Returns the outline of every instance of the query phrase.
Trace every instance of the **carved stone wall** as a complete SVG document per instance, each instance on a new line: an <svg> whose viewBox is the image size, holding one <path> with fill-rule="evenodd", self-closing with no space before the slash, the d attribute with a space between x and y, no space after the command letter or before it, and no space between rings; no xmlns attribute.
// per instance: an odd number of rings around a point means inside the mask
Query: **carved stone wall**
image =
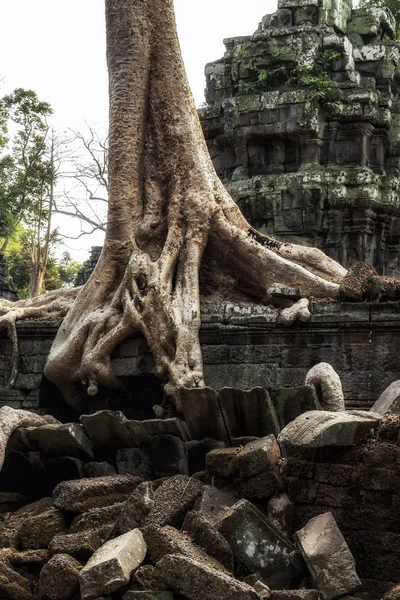
<svg viewBox="0 0 400 600"><path fill-rule="evenodd" d="M229 304L202 306L201 339L206 383L216 390L226 386L244 389L260 386L271 390L304 384L306 374L312 366L322 361L329 362L341 376L347 408L370 408L387 386L400 378L400 303L380 304L338 304L314 305L310 323L301 323L289 328L276 321L276 311L267 307ZM0 337L0 404L26 409L51 411L52 406L64 411L65 404L56 388L43 379L43 369L53 340L59 326L58 322L28 322L18 324L20 354L19 375L14 389L8 388L11 365L11 344L3 333ZM121 344L113 354L113 367L117 375L126 381L127 393L107 392L93 400L90 408L95 411L104 408L122 410L132 418L151 418L153 405L161 402L161 385L155 376L152 358L144 340L132 339Z"/></svg>
<svg viewBox="0 0 400 600"><path fill-rule="evenodd" d="M199 111L209 150L217 172L247 218L256 228L284 240L318 246L347 267L359 260L370 262L382 273L396 275L400 273L400 230L399 167L400 157L399 44L394 41L395 21L390 11L381 9L352 9L350 1L308 0L279 0L277 13L264 17L253 36L225 39L225 57L206 66L206 105Z"/></svg>

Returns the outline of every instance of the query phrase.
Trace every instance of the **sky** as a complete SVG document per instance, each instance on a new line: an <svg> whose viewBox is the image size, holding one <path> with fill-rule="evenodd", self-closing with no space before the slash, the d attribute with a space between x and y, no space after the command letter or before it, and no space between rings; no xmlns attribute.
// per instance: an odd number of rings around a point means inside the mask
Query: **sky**
<svg viewBox="0 0 400 600"><path fill-rule="evenodd" d="M104 0L14 0L7 2L0 0L0 96L8 93L17 87L34 90L40 98L49 102L54 110L54 123L57 129L64 130L70 127L83 129L85 121L98 130L107 129L108 115L107 77L105 51ZM197 105L204 103L204 68L206 63L221 58L224 52L223 39L227 37L252 34L263 16L276 10L276 0L175 0L175 9L182 52L193 94ZM86 236L78 241L67 243L76 259L85 260L88 248L93 245L101 244L101 236ZM54 223L70 236L81 229L76 221L58 217Z"/></svg>

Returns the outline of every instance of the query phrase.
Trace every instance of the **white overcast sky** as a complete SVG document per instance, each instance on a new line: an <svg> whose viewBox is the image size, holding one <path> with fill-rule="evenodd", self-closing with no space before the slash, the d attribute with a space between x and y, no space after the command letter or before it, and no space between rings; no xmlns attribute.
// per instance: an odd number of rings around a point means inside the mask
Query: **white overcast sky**
<svg viewBox="0 0 400 600"><path fill-rule="evenodd" d="M95 127L107 128L107 79L105 50L104 0L0 0L0 96L8 93L17 87L35 90L41 99L48 101L55 111L54 121L57 128L80 127L86 121ZM183 56L196 103L200 105L204 100L204 67L206 63L220 58L225 50L221 40L229 36L253 34L262 16L276 10L276 0L175 0L175 7ZM86 249L79 258L84 261L87 248L102 241L98 238L80 238L75 245L75 257L79 249ZM78 226L68 222L69 232Z"/></svg>

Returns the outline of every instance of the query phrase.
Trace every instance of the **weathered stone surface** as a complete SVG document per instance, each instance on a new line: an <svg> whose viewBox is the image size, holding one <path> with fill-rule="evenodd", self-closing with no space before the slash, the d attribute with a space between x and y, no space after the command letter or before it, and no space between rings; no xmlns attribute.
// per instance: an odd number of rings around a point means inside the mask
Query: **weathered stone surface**
<svg viewBox="0 0 400 600"><path fill-rule="evenodd" d="M202 440L192 440L185 443L185 448L188 464L189 475L205 470L206 466L206 455L211 451L218 448L223 448L226 446L224 442L217 440L213 440L210 438L206 438Z"/></svg>
<svg viewBox="0 0 400 600"><path fill-rule="evenodd" d="M120 503L116 503L112 505L100 508L91 509L75 517L71 524L70 531L71 533L75 533L104 526L105 525L114 524L118 518L126 502L122 502Z"/></svg>
<svg viewBox="0 0 400 600"><path fill-rule="evenodd" d="M94 478L112 476L117 474L115 469L112 465L107 462L103 461L104 462L91 462L87 463L84 467L84 476L87 478Z"/></svg>
<svg viewBox="0 0 400 600"><path fill-rule="evenodd" d="M149 445L152 437L159 435L171 435L179 438L183 441L187 441L189 437L187 426L183 420L178 418L170 418L166 419L151 419L143 421L134 421L136 420L127 421L127 426L137 446L145 446Z"/></svg>
<svg viewBox="0 0 400 600"><path fill-rule="evenodd" d="M5 548L18 546L18 541L19 531L25 519L28 519L42 513L45 513L53 508L53 503L51 498L42 498L42 499L23 507L15 512L4 515L0 524L0 547Z"/></svg>
<svg viewBox="0 0 400 600"><path fill-rule="evenodd" d="M281 457L280 447L277 443L275 435L272 434L247 444L244 448L235 458L234 466L238 469L240 478L249 478L264 472L272 470L276 467Z"/></svg>
<svg viewBox="0 0 400 600"><path fill-rule="evenodd" d="M294 503L290 501L290 500L286 493L283 492L269 499L267 510L268 518L271 522L276 527L290 539L292 535L292 526L294 514Z"/></svg>
<svg viewBox="0 0 400 600"><path fill-rule="evenodd" d="M207 519L200 513L196 511L190 511L186 516L182 529L188 533L192 541L204 550L207 554L211 556L221 563L229 572L233 573L233 556L232 551L228 543L225 539Z"/></svg>
<svg viewBox="0 0 400 600"><path fill-rule="evenodd" d="M0 492L0 514L11 512L17 510L27 503L25 497L20 494L16 493L4 492Z"/></svg>
<svg viewBox="0 0 400 600"><path fill-rule="evenodd" d="M271 396L276 412L281 430L289 423L295 420L300 414L313 410L321 410L321 406L316 393L314 386L306 385L287 388L279 388L271 391Z"/></svg>
<svg viewBox="0 0 400 600"><path fill-rule="evenodd" d="M72 423L62 425L56 425L50 424L37 427L28 427L24 432L29 440L36 444L39 450L47 454L54 455L73 456L85 458L89 458L93 457L93 446L90 440L85 434L82 426Z"/></svg>
<svg viewBox="0 0 400 600"><path fill-rule="evenodd" d="M261 599L264 600L270 600L272 596L270 588L262 582L263 581L257 580L253 586L256 591Z"/></svg>
<svg viewBox="0 0 400 600"><path fill-rule="evenodd" d="M47 548L50 542L55 535L62 532L66 532L69 528L69 520L65 512L56 508L51 507L39 514L24 517L19 527L17 538L17 543L20 548L25 549L34 549Z"/></svg>
<svg viewBox="0 0 400 600"><path fill-rule="evenodd" d="M180 391L180 402L183 414L189 430L190 439L199 440L206 438L210 438L229 443L229 437L226 428L216 392L209 387L189 389L185 388Z"/></svg>
<svg viewBox="0 0 400 600"><path fill-rule="evenodd" d="M161 559L168 555L182 555L208 565L217 570L226 571L223 565L200 547L194 543L186 532L179 531L173 527L169 526L161 527L151 525L142 529L151 559L154 564L158 563Z"/></svg>
<svg viewBox="0 0 400 600"><path fill-rule="evenodd" d="M280 430L273 404L268 392L264 388L258 387L251 390L242 390L231 388L224 388L218 392L218 399L227 425L230 438L236 437L249 436L261 437L271 434L278 435Z"/></svg>
<svg viewBox="0 0 400 600"><path fill-rule="evenodd" d="M174 595L172 592L164 591L139 591L129 590L125 595L122 600L174 600Z"/></svg>
<svg viewBox="0 0 400 600"><path fill-rule="evenodd" d="M29 580L13 570L6 560L0 560L0 597L9 600L32 600L33 597Z"/></svg>
<svg viewBox="0 0 400 600"><path fill-rule="evenodd" d="M200 513L210 522L214 524L226 511L238 501L238 498L232 494L225 493L210 485L205 485L201 494L195 502L194 509Z"/></svg>
<svg viewBox="0 0 400 600"><path fill-rule="evenodd" d="M123 505L112 532L114 537L121 535L140 526L148 516L153 508L155 503L153 489L150 482L142 482L128 498Z"/></svg>
<svg viewBox="0 0 400 600"><path fill-rule="evenodd" d="M110 524L102 525L93 529L88 529L83 531L54 536L49 545L49 549L52 554L67 554L81 561L87 561L93 554L107 539L113 526Z"/></svg>
<svg viewBox="0 0 400 600"><path fill-rule="evenodd" d="M145 542L141 533L137 528L123 535L108 542L98 549L82 570L79 577L82 600L88 600L95 599L102 595L109 594L119 589L128 583L130 578L131 573L141 565L146 555L147 549Z"/></svg>
<svg viewBox="0 0 400 600"><path fill-rule="evenodd" d="M60 483L55 489L53 493L54 503L57 507L74 512L84 512L93 508L98 508L111 505L125 500L142 481L140 478L127 475L118 475L110 477L88 478L79 480Z"/></svg>
<svg viewBox="0 0 400 600"><path fill-rule="evenodd" d="M302 589L300 590L272 590L270 595L271 600L320 600L321 596L318 590Z"/></svg>
<svg viewBox="0 0 400 600"><path fill-rule="evenodd" d="M228 541L236 558L241 562L253 573L260 573L269 587L276 589L291 588L301 575L303 566L302 561L294 546L265 516L246 500L241 500L227 511L216 524L217 529Z"/></svg>
<svg viewBox="0 0 400 600"><path fill-rule="evenodd" d="M351 411L334 413L323 411L311 411L301 415L294 421L288 424L278 437L278 441L289 446L297 446L313 448L327 446L351 446L357 443L372 430L376 429L379 422L380 416L374 413L370 413L362 411Z"/></svg>
<svg viewBox="0 0 400 600"><path fill-rule="evenodd" d="M116 457L117 466L119 474L128 474L138 476L145 480L153 479L154 471L152 463L150 450L146 448L124 448L119 450L118 451Z"/></svg>
<svg viewBox="0 0 400 600"><path fill-rule="evenodd" d="M242 448L217 448L208 453L206 457L206 468L210 475L219 477L228 478L233 477L238 474L237 461L238 457L243 450Z"/></svg>
<svg viewBox="0 0 400 600"><path fill-rule="evenodd" d="M344 411L345 407L344 396L340 377L330 364L322 362L316 365L308 372L305 381L305 385L313 385L319 395L319 399L324 410L333 412Z"/></svg>
<svg viewBox="0 0 400 600"><path fill-rule="evenodd" d="M177 475L168 479L158 487L154 494L154 505L147 517L143 521L142 525L160 525L158 526L171 525L180 527L183 522L185 514L192 508L196 500L200 495L204 486L200 481L183 475Z"/></svg>
<svg viewBox="0 0 400 600"><path fill-rule="evenodd" d="M80 563L68 555L58 554L50 559L41 571L38 586L38 590L37 594L38 600L71 600L78 589L79 583L78 579L81 568Z"/></svg>
<svg viewBox="0 0 400 600"><path fill-rule="evenodd" d="M93 444L96 450L113 448L117 449L127 447L134 445L134 441L126 425L127 420L123 413L119 411L102 410L90 415L81 415L80 421L84 427L86 432Z"/></svg>
<svg viewBox="0 0 400 600"><path fill-rule="evenodd" d="M260 473L248 478L239 478L236 482L237 491L242 498L251 499L258 499L269 498L282 490L284 486L282 478L278 470L277 470Z"/></svg>
<svg viewBox="0 0 400 600"><path fill-rule="evenodd" d="M376 402L371 409L371 412L382 414L400 414L400 380L394 382L384 391Z"/></svg>
<svg viewBox="0 0 400 600"><path fill-rule="evenodd" d="M258 596L253 588L231 577L225 573L212 568L208 565L185 556L179 555L168 555L158 562L155 568L155 573L168 587L181 593L190 600L235 600L259 600Z"/></svg>
<svg viewBox="0 0 400 600"><path fill-rule="evenodd" d="M155 474L157 478L169 477L178 474L188 475L189 474L184 442L179 437L163 434L151 437L151 451L152 463L154 467Z"/></svg>
<svg viewBox="0 0 400 600"><path fill-rule="evenodd" d="M383 599L384 600L399 600L400 598L400 585L397 585L391 590L387 593Z"/></svg>
<svg viewBox="0 0 400 600"><path fill-rule="evenodd" d="M362 585L355 570L355 562L347 544L340 531L332 514L328 512L311 519L304 528L296 532L296 537L315 584L322 594L324 600L333 600L358 589Z"/></svg>

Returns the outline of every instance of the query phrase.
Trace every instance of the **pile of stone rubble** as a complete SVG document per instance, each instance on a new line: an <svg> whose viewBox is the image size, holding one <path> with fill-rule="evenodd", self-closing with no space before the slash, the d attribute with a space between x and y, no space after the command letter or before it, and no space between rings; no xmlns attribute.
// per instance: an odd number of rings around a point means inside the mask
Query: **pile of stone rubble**
<svg viewBox="0 0 400 600"><path fill-rule="evenodd" d="M221 425L236 402L236 420L241 399L246 402L246 393L233 390L222 414L215 411L217 394L209 390L193 390L182 395L182 412L186 419L172 418L129 422L122 413L107 411L82 416L79 423L60 424L49 418L50 423L17 429L8 442L4 466L0 476L0 598L15 600L225 600L333 600L337 598L365 598L355 561L331 511L322 511L295 532L293 520L295 505L288 495L287 457L296 452L367 447L389 423L396 475L395 494L400 495L400 419L397 413L398 393L396 386L384 396L386 417L375 412L310 410L296 417L281 430L270 420L254 424L255 437L234 437ZM252 390L252 406L260 407L269 394L261 390ZM16 418L12 408L1 415L2 431ZM393 600L400 597L398 585L386 598ZM253 412L246 406L247 423ZM294 394L288 391L289 405Z"/></svg>

